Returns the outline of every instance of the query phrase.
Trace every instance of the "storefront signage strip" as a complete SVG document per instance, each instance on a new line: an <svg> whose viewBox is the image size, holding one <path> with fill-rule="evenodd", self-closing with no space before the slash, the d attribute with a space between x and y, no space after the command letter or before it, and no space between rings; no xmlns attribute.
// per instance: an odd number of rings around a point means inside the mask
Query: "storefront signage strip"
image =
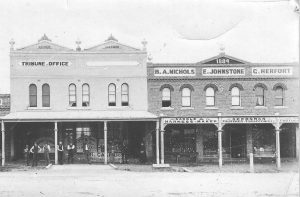
<svg viewBox="0 0 300 197"><path fill-rule="evenodd" d="M71 62L67 61L21 61L23 62L19 62L19 66L20 65L24 67L61 67L70 66L71 64Z"/></svg>
<svg viewBox="0 0 300 197"><path fill-rule="evenodd" d="M163 118L162 120L163 124L202 124L213 123L213 124L218 122L218 118Z"/></svg>
<svg viewBox="0 0 300 197"><path fill-rule="evenodd" d="M195 68L181 67L170 67L166 68L154 68L154 76L172 77L183 77L192 76L196 76L196 70Z"/></svg>
<svg viewBox="0 0 300 197"><path fill-rule="evenodd" d="M205 76L244 76L245 74L245 68L241 67L205 67L207 68L202 68L202 75Z"/></svg>
<svg viewBox="0 0 300 197"><path fill-rule="evenodd" d="M263 76L269 75L273 76L288 75L292 75L293 73L293 68L291 67L253 67L252 70L252 75L254 76L258 76L265 75Z"/></svg>

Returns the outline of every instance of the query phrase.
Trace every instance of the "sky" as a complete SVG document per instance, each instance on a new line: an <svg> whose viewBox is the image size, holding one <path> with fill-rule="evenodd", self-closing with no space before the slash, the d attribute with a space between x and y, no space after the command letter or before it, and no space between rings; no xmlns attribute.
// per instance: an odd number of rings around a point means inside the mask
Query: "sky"
<svg viewBox="0 0 300 197"><path fill-rule="evenodd" d="M173 0L68 0L0 0L0 93L9 93L9 40L14 39L16 48L20 48L37 42L44 33L55 43L75 49L75 41L79 39L82 43L81 48L87 48L102 43L111 33L121 43L142 49L141 40L147 39L147 49L154 63L195 63L219 54L221 45L225 48L225 53L243 60L255 63L283 63L299 61L299 15L294 10L294 2L287 0L204 0L191 0L187 1Z"/></svg>

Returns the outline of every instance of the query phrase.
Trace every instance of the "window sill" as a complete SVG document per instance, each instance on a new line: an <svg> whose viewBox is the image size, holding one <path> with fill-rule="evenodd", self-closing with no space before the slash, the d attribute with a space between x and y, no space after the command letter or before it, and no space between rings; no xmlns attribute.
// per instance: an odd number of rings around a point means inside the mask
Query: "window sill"
<svg viewBox="0 0 300 197"><path fill-rule="evenodd" d="M53 108L49 107L27 107L27 110L50 110Z"/></svg>
<svg viewBox="0 0 300 197"><path fill-rule="evenodd" d="M234 106L230 107L230 109L235 110L243 110L244 108L245 107L237 106Z"/></svg>
<svg viewBox="0 0 300 197"><path fill-rule="evenodd" d="M255 106L255 109L269 109L265 106Z"/></svg>
<svg viewBox="0 0 300 197"><path fill-rule="evenodd" d="M91 110L91 108L89 107L69 107L66 109L71 110Z"/></svg>
<svg viewBox="0 0 300 197"><path fill-rule="evenodd" d="M161 110L174 110L174 108L170 107L161 107Z"/></svg>
<svg viewBox="0 0 300 197"><path fill-rule="evenodd" d="M107 106L107 110L120 110L120 109L122 110L127 109L125 110L129 109L132 109L132 107L130 106Z"/></svg>
<svg viewBox="0 0 300 197"><path fill-rule="evenodd" d="M287 109L289 107L285 106L274 106L275 109Z"/></svg>
<svg viewBox="0 0 300 197"><path fill-rule="evenodd" d="M181 107L181 110L193 110L195 108L193 107Z"/></svg>
<svg viewBox="0 0 300 197"><path fill-rule="evenodd" d="M206 107L203 109L208 110L218 110L218 107Z"/></svg>

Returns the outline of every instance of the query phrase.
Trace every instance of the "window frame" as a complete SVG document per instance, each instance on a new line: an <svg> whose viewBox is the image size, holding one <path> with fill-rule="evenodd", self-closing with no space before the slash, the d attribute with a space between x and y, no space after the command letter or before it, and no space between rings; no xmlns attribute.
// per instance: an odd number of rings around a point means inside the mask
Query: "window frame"
<svg viewBox="0 0 300 197"><path fill-rule="evenodd" d="M90 87L88 83L84 83L83 85L82 83L82 107L89 107L90 105ZM87 98L87 101L85 101L83 100L84 96L87 96L88 100ZM87 93L84 92L84 87L87 87Z"/></svg>
<svg viewBox="0 0 300 197"><path fill-rule="evenodd" d="M206 100L205 98L206 104L207 107L212 107L216 106L215 95L216 92L214 88L212 87L207 87L205 91L205 96ZM208 102L211 97L213 100L213 104L212 105L208 104L210 102ZM213 94L212 97L210 94L208 97L208 91L211 90L212 90Z"/></svg>
<svg viewBox="0 0 300 197"><path fill-rule="evenodd" d="M231 105L235 107L237 107L241 106L241 91L239 87L235 86L233 88L232 86L231 93ZM238 105L235 105L234 102L234 98L238 98ZM237 95L234 95L233 92L234 89L237 89L238 93Z"/></svg>
<svg viewBox="0 0 300 197"><path fill-rule="evenodd" d="M73 83L72 82L69 86L69 90L68 88L69 92L69 107L77 107L77 88L75 84ZM75 94L71 94L71 86L74 86L74 91L73 89L74 93ZM71 97L74 96L75 97L75 101L71 101Z"/></svg>
<svg viewBox="0 0 300 197"><path fill-rule="evenodd" d="M108 106L112 107L117 105L115 104L117 103L116 100L116 85L114 83L110 83L108 86ZM111 102L110 100L110 96L114 96L114 102ZM110 91L110 88L111 86L114 87L114 91ZM112 94L110 93L113 92Z"/></svg>
<svg viewBox="0 0 300 197"><path fill-rule="evenodd" d="M171 89L168 87L164 87L161 92L163 93L161 93L162 95L162 107L171 107ZM164 90L168 90L168 94L167 98L169 99L163 99L165 98L164 94Z"/></svg>
<svg viewBox="0 0 300 197"><path fill-rule="evenodd" d="M192 106L191 99L191 94L192 90L190 88L186 87L184 87L183 89L182 87L181 94L181 106L184 107L191 107ZM184 98L189 98L189 105L184 105ZM189 91L189 96L184 96L183 94L185 89Z"/></svg>
<svg viewBox="0 0 300 197"><path fill-rule="evenodd" d="M50 107L51 102L50 99L51 98L50 95L51 95L50 86L48 83L46 83L42 85L42 107ZM44 98L48 98L49 103L44 103L48 100ZM44 88L48 88L48 92L44 89ZM47 93L49 94L46 94ZM47 104L49 105L46 105Z"/></svg>
<svg viewBox="0 0 300 197"><path fill-rule="evenodd" d="M37 88L36 84L30 84L29 87L29 107L37 107ZM33 87L35 92L35 94L33 93L32 95L31 87ZM35 103L35 105L32 105L32 98L34 98L33 100Z"/></svg>
<svg viewBox="0 0 300 197"><path fill-rule="evenodd" d="M121 86L121 106L129 106L129 85L127 83L123 83ZM127 91L124 93L123 89L125 85L126 87L127 85ZM127 101L123 101L123 96L127 96Z"/></svg>
<svg viewBox="0 0 300 197"><path fill-rule="evenodd" d="M277 86L275 89L275 106L277 107L284 106L284 88L280 86ZM281 94L279 97L277 94L277 90L280 89L281 89ZM281 104L282 105L277 105L277 100L279 100L280 98Z"/></svg>
<svg viewBox="0 0 300 197"><path fill-rule="evenodd" d="M266 105L265 98L265 93L266 89L262 86L257 86L255 89L256 106L258 107L262 107ZM262 90L262 95L259 95L257 94L258 88ZM258 98L262 98L262 105L259 104L258 99Z"/></svg>

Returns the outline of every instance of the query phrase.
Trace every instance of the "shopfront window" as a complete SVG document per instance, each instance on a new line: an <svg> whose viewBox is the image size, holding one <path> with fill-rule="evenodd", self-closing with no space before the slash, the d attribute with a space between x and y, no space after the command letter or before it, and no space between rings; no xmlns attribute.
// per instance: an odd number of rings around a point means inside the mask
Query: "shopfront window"
<svg viewBox="0 0 300 197"><path fill-rule="evenodd" d="M111 106L116 106L116 88L115 84L111 83L110 85L109 83L108 90L108 105Z"/></svg>
<svg viewBox="0 0 300 197"><path fill-rule="evenodd" d="M83 84L82 87L82 106L84 107L88 107L90 104L90 89L88 84Z"/></svg>
<svg viewBox="0 0 300 197"><path fill-rule="evenodd" d="M37 86L35 84L31 84L29 87L29 106L32 107L37 107Z"/></svg>
<svg viewBox="0 0 300 197"><path fill-rule="evenodd" d="M69 87L69 106L71 107L75 107L77 106L77 102L76 89L76 85L74 84L70 84Z"/></svg>
<svg viewBox="0 0 300 197"><path fill-rule="evenodd" d="M231 89L232 101L232 106L241 106L241 103L240 90L238 87L234 87Z"/></svg>
<svg viewBox="0 0 300 197"><path fill-rule="evenodd" d="M256 100L256 106L265 106L265 89L263 87L258 86L258 88L257 86L255 90Z"/></svg>
<svg viewBox="0 0 300 197"><path fill-rule="evenodd" d="M183 88L182 91L182 107L191 107L191 90L188 88Z"/></svg>
<svg viewBox="0 0 300 197"><path fill-rule="evenodd" d="M278 86L275 90L275 105L278 106L283 106L284 104L284 91L282 87Z"/></svg>
<svg viewBox="0 0 300 197"><path fill-rule="evenodd" d="M213 88L212 87L208 87L206 90L206 105L209 106L215 106L215 92Z"/></svg>
<svg viewBox="0 0 300 197"><path fill-rule="evenodd" d="M121 90L121 105L124 106L128 106L129 104L129 88L128 84L124 83L123 85L122 83Z"/></svg>
<svg viewBox="0 0 300 197"><path fill-rule="evenodd" d="M42 89L42 106L45 107L50 107L50 88L48 84L43 84Z"/></svg>
<svg viewBox="0 0 300 197"><path fill-rule="evenodd" d="M171 105L171 92L170 88L164 88L162 91L162 107L170 107Z"/></svg>

